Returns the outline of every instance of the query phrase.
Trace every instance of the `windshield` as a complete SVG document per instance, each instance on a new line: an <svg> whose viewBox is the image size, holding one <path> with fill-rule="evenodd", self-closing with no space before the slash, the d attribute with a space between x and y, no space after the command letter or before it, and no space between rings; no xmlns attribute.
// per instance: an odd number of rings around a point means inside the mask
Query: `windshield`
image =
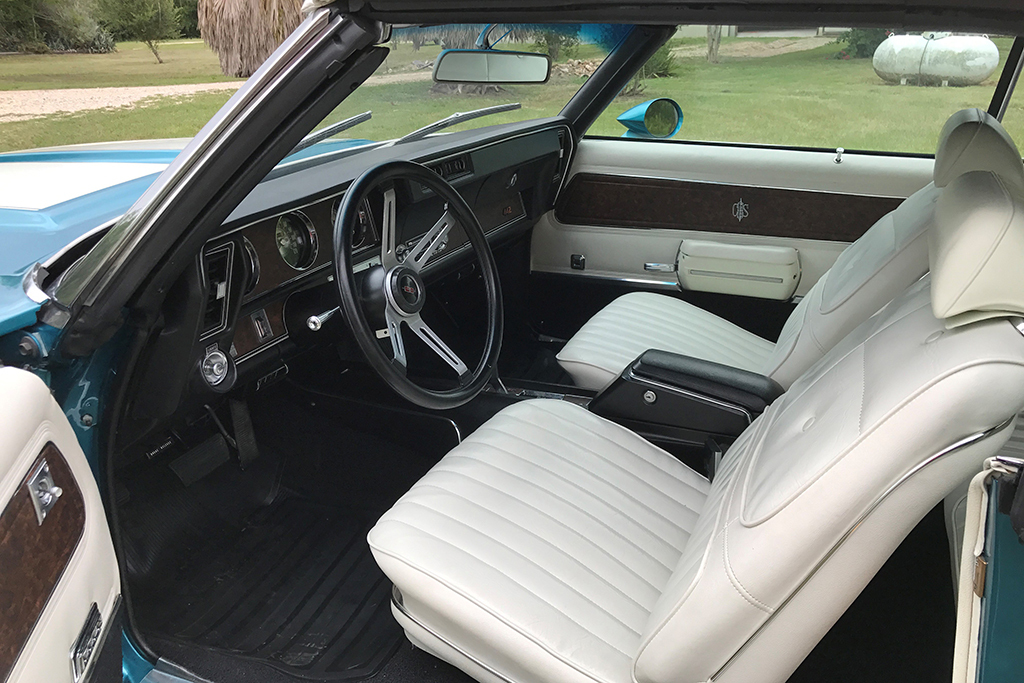
<svg viewBox="0 0 1024 683"><path fill-rule="evenodd" d="M620 25L490 25L478 24L396 28L387 44L390 53L375 73L316 127L315 133L364 112L372 112L371 118L305 150L293 154L288 160L378 141L419 138L411 134L458 113L484 112L480 115L446 123L441 130L449 132L553 116L557 115L631 27ZM443 50L476 49L484 45L497 50L546 54L551 60L551 75L545 83L529 85L434 83L431 71Z"/></svg>

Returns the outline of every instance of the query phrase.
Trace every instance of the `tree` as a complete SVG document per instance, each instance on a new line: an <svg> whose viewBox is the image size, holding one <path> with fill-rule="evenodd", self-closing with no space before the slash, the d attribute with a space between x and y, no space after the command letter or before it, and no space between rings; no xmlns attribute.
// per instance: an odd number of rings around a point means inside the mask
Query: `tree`
<svg viewBox="0 0 1024 683"><path fill-rule="evenodd" d="M174 0L175 6L178 10L179 26L181 37L186 38L199 38L200 34L198 26L198 4L197 0Z"/></svg>
<svg viewBox="0 0 1024 683"><path fill-rule="evenodd" d="M165 40L178 37L179 33L178 9L174 5L174 0L99 0L99 13L102 20L118 40L140 40L151 50L159 63L164 63L159 51L159 44Z"/></svg>
<svg viewBox="0 0 1024 683"><path fill-rule="evenodd" d="M721 42L722 26L718 25L707 25L707 62L715 64L719 63L719 50Z"/></svg>
<svg viewBox="0 0 1024 683"><path fill-rule="evenodd" d="M249 77L301 22L301 0L199 0L198 13L198 26L203 39L218 54L222 71L228 76Z"/></svg>
<svg viewBox="0 0 1024 683"><path fill-rule="evenodd" d="M580 42L579 35L580 26L568 24L559 26L551 30L541 30L537 36L537 47L547 53L552 62L557 62L562 55L569 59L574 55Z"/></svg>

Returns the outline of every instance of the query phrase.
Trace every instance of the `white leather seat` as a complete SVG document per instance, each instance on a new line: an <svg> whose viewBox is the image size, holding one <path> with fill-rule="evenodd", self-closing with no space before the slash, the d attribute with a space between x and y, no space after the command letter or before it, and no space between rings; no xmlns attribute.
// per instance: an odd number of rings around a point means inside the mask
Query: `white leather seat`
<svg viewBox="0 0 1024 683"><path fill-rule="evenodd" d="M764 683L785 680L852 601L904 537L930 509L1004 443L1024 402L1024 335L1012 321L1024 313L1024 270L1016 266L1024 243L1024 196L990 173L977 172L954 181L939 199L931 272L835 346L741 435L725 456L713 484L631 432L566 402L532 401L508 407L453 450L383 516L368 536L375 558L397 587L393 612L413 642L483 681L563 681L662 683L709 681Z"/></svg>
<svg viewBox="0 0 1024 683"><path fill-rule="evenodd" d="M814 285L787 320L777 343L772 343L695 306L665 295L646 293L625 294L600 311L580 329L557 355L558 361L580 387L599 390L615 379L632 360L652 348L717 362L770 376L786 388L845 335L928 271L926 228L932 223L934 204L940 189L965 172L991 169L1016 187L1024 188L1024 168L1020 153L998 121L980 109L968 109L954 114L944 125L937 148L933 182L904 201L897 209L883 217L841 254L831 269Z"/></svg>

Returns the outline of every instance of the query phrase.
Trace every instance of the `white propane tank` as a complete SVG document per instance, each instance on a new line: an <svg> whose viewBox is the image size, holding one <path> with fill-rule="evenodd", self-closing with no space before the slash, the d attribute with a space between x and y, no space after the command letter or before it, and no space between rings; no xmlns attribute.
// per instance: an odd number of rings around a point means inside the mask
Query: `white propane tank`
<svg viewBox="0 0 1024 683"><path fill-rule="evenodd" d="M893 35L881 43L873 55L872 65L877 75L888 83L922 85L943 85L962 86L979 84L992 75L998 67L999 53L995 44L985 36L951 36L939 33L931 33L923 35Z"/></svg>

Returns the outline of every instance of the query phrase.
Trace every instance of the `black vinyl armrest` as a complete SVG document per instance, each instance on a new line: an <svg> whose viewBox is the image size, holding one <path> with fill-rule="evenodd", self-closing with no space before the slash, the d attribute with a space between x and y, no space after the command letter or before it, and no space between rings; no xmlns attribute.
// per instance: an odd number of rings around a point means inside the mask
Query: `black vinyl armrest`
<svg viewBox="0 0 1024 683"><path fill-rule="evenodd" d="M775 380L764 375L696 358L659 350L648 350L635 360L627 371L637 377L669 386L687 390L742 407L754 414L759 414L785 391Z"/></svg>

